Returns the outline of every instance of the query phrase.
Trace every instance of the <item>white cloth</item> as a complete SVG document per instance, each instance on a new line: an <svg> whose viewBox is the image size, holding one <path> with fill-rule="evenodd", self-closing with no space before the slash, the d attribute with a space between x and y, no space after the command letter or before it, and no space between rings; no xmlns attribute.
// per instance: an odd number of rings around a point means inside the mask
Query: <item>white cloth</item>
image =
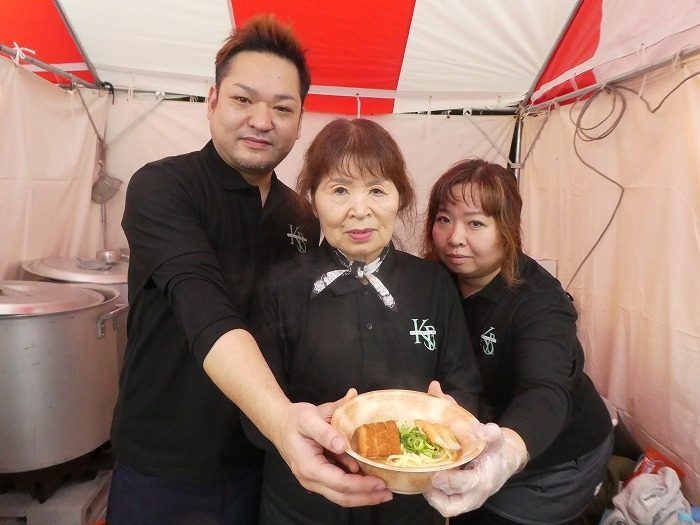
<svg viewBox="0 0 700 525"><path fill-rule="evenodd" d="M680 489L680 481L676 472L669 467L661 467L657 473L647 473L641 474L632 479L613 499L615 510L606 517L601 525L671 525L692 523L689 503L684 497Z"/></svg>

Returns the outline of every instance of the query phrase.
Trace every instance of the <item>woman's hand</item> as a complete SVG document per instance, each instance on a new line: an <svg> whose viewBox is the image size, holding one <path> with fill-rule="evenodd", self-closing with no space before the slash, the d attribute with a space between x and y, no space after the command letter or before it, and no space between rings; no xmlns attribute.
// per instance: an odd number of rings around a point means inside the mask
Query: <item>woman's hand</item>
<svg viewBox="0 0 700 525"><path fill-rule="evenodd" d="M440 397L449 401L455 404L457 404L453 397L449 395L444 393L441 388L439 381L433 380L429 385L427 392L430 395L436 397Z"/></svg>
<svg viewBox="0 0 700 525"><path fill-rule="evenodd" d="M479 508L490 496L498 491L511 476L523 468L528 459L526 446L518 434L509 429L500 427L492 422L475 428L475 435L487 442L486 450L463 469L438 472L433 477L433 489L423 495L427 501L445 517L455 516Z"/></svg>
<svg viewBox="0 0 700 525"><path fill-rule="evenodd" d="M358 393L352 388L345 397L335 402L317 406L307 403L295 403L286 408L275 445L295 476L306 490L318 493L335 503L345 507L373 505L391 500L393 496L382 480L357 473L360 468L354 460L345 453L347 443L343 436L328 423L335 409ZM334 461L346 468L349 472L329 460L324 453L324 448L332 454Z"/></svg>

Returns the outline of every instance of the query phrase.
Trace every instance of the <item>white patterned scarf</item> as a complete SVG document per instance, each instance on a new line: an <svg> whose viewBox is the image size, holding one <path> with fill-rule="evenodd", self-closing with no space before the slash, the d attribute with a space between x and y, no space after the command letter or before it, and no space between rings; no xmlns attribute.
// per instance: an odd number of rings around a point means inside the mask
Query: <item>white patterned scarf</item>
<svg viewBox="0 0 700 525"><path fill-rule="evenodd" d="M335 258L343 267L343 269L329 271L325 273L314 282L311 297L316 296L337 279L343 276L353 276L360 280L365 279L370 283L379 296L385 306L392 310L396 310L396 304L393 297L386 287L374 273L379 269L389 250L388 245L382 252L379 257L369 263L363 263L349 260L338 250L333 247L332 252Z"/></svg>

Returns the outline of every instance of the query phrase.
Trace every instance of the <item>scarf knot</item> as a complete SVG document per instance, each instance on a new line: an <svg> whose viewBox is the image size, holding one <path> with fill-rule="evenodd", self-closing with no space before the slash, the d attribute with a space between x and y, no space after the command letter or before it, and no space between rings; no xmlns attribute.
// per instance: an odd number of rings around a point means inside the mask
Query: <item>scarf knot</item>
<svg viewBox="0 0 700 525"><path fill-rule="evenodd" d="M382 282L374 273L378 271L389 250L388 245L382 252L379 257L368 263L364 263L356 261L349 261L341 252L334 248L333 254L338 263L344 268L342 269L329 271L320 276L314 283L311 295L311 299L320 293L333 282L337 279L344 276L353 276L360 280L366 279L372 286L379 296L385 306L392 310L396 311L396 304L394 298Z"/></svg>

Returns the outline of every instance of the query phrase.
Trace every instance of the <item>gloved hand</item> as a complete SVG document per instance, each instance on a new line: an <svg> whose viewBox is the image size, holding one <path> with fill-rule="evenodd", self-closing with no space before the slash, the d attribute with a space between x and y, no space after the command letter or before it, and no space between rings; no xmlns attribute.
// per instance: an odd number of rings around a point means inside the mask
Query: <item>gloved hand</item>
<svg viewBox="0 0 700 525"><path fill-rule="evenodd" d="M423 494L427 501L445 517L455 516L479 508L490 496L498 491L511 476L522 469L529 459L525 444L518 434L510 429L500 427L492 422L475 428L476 437L486 440L487 444L485 451L461 470L457 469L438 472L433 477L433 490Z"/></svg>

